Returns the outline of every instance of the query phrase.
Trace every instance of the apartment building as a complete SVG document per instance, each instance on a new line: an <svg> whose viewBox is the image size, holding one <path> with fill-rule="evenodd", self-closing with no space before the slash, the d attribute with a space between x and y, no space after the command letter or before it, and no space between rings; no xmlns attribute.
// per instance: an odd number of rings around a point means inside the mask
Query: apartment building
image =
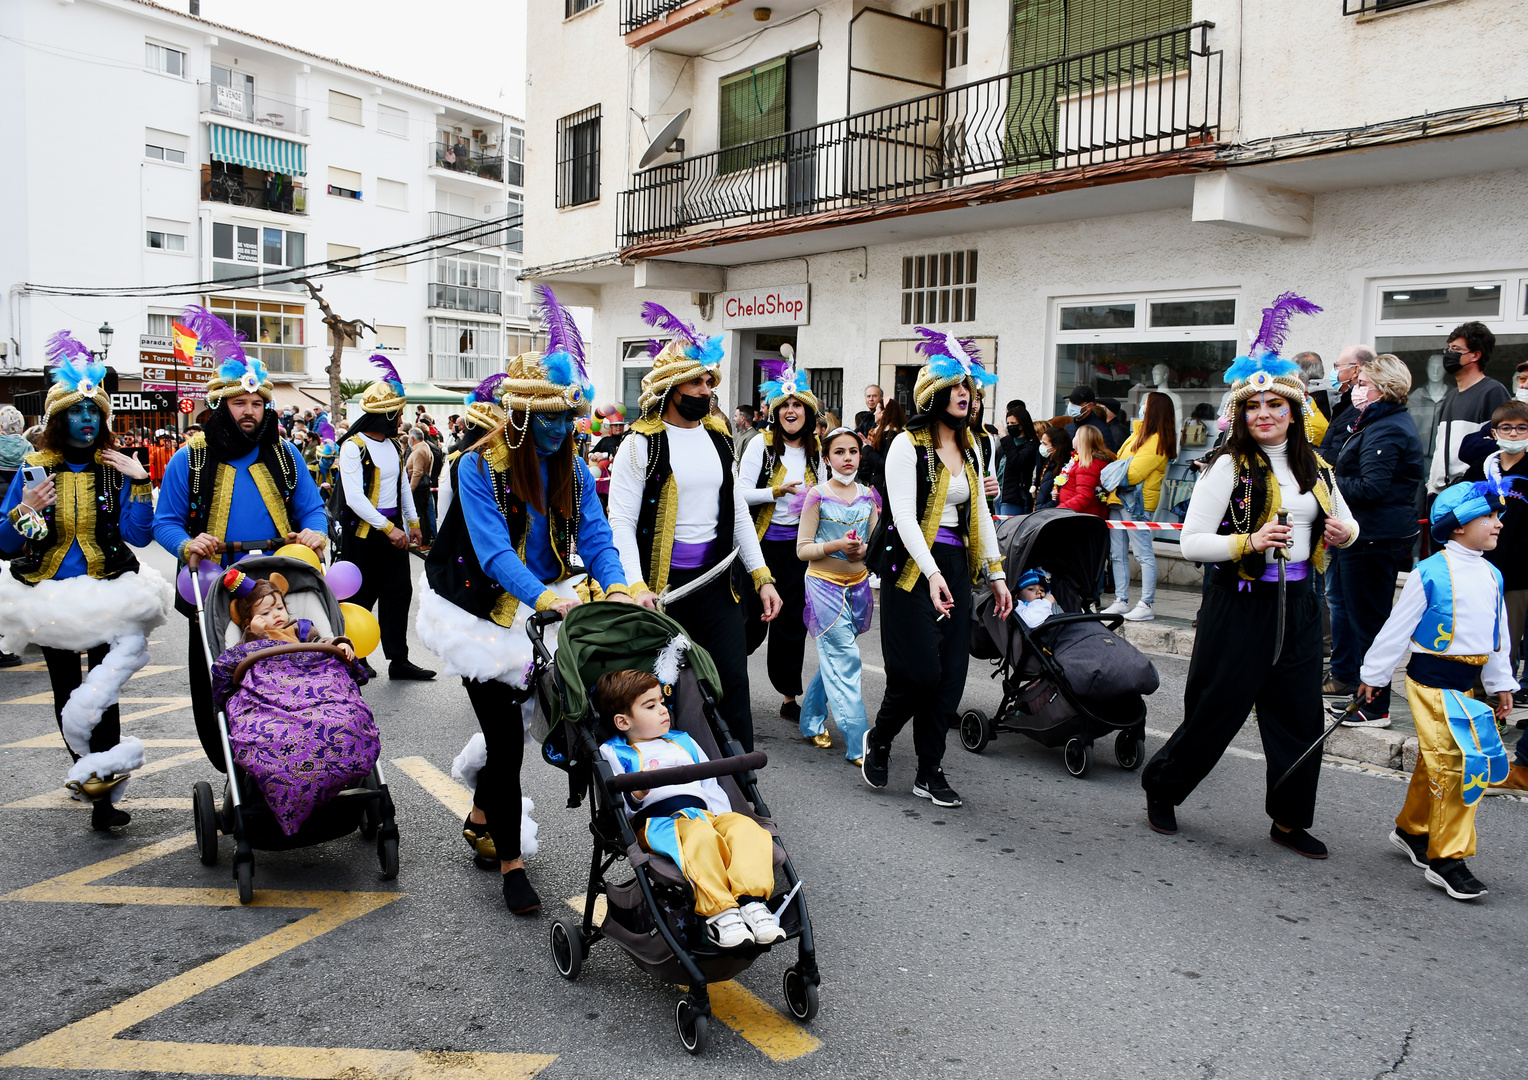
<svg viewBox="0 0 1528 1080"><path fill-rule="evenodd" d="M361 262L361 271L317 279L334 313L375 327L342 357L344 378L370 379L369 353L385 351L406 379L443 400L492 373L534 342L520 285L524 126L500 112L192 16L187 10L139 0L11 0L0 7L0 125L7 163L0 176L0 275L7 292L0 328L0 399L42 386L43 342L61 328L95 348L102 323L112 329L109 357L124 393L140 390L131 426L160 425L177 398L193 397L206 372L174 370L169 321L185 302L204 303L241 330L277 381L277 404L304 407L326 400L331 343L318 306L296 278ZM44 295L33 286L160 286L173 295L134 298ZM426 238L408 257L380 263L365 253Z"/></svg>
<svg viewBox="0 0 1528 1080"><path fill-rule="evenodd" d="M916 365L912 328L923 323L974 338L1001 380L991 400L1025 399L1036 418L1059 413L1071 387L1084 382L1133 411L1146 389L1169 389L1184 421L1219 405L1223 373L1275 295L1293 288L1326 309L1295 327L1293 345L1329 356L1360 338L1403 356L1415 374L1414 408L1424 432L1443 389L1437 357L1448 329L1469 318L1486 322L1500 343L1489 372L1500 377L1528 356L1528 259L1521 210L1528 202L1528 8L1515 0L892 0L555 0L530 5L525 276L554 284L566 300L594 307L592 354L600 393L635 403L649 329L637 319L641 302L652 298L728 339L723 398L753 400L759 362L792 343L820 398L851 418L869 382L907 402Z"/></svg>

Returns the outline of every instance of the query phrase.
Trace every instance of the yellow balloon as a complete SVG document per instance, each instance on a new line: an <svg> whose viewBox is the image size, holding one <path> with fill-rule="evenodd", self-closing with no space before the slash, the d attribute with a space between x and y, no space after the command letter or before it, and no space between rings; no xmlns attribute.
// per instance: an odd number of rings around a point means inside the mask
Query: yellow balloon
<svg viewBox="0 0 1528 1080"><path fill-rule="evenodd" d="M344 635L350 638L357 655L361 657L367 656L375 650L380 642L380 626L370 610L351 603L341 603L340 608L344 616Z"/></svg>
<svg viewBox="0 0 1528 1080"><path fill-rule="evenodd" d="M317 554L309 546L298 544L287 544L276 550L273 554L277 556L292 558L306 562L322 573L322 564Z"/></svg>

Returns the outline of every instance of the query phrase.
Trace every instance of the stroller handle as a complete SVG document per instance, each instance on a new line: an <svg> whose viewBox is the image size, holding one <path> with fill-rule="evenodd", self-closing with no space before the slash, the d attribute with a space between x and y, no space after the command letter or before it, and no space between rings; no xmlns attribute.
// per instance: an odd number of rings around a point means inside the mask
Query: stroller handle
<svg viewBox="0 0 1528 1080"><path fill-rule="evenodd" d="M767 765L767 754L762 751L753 751L745 754L674 767L633 773L624 773L614 776L608 785L610 792L617 793L690 783L726 775L733 775L761 768Z"/></svg>
<svg viewBox="0 0 1528 1080"><path fill-rule="evenodd" d="M342 648L337 645L322 643L289 643L255 651L245 656L236 666L232 680L236 685L242 682L242 678L254 663L277 656L301 652L317 652L331 654L348 661Z"/></svg>
<svg viewBox="0 0 1528 1080"><path fill-rule="evenodd" d="M219 541L216 546L217 554L230 553L241 554L249 552L265 550L275 550L289 543L285 538L278 537L269 539L253 541L237 541L229 542ZM188 554L187 563L194 571L199 564L202 558L193 552Z"/></svg>

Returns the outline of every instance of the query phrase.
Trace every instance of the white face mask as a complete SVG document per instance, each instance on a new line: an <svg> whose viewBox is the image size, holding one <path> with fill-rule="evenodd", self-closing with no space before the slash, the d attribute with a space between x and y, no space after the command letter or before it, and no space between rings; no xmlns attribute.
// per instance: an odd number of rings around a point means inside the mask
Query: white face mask
<svg viewBox="0 0 1528 1080"><path fill-rule="evenodd" d="M1520 401L1528 402L1528 387L1519 387L1515 392L1516 399Z"/></svg>
<svg viewBox="0 0 1528 1080"><path fill-rule="evenodd" d="M1038 452L1041 457L1047 458L1051 456L1051 448L1043 442L1038 448Z"/></svg>
<svg viewBox="0 0 1528 1080"><path fill-rule="evenodd" d="M1371 389L1367 386L1363 384L1358 384L1353 387L1350 399L1353 407L1362 410L1371 402Z"/></svg>
<svg viewBox="0 0 1528 1080"><path fill-rule="evenodd" d="M1518 454L1528 450L1528 439L1496 439L1497 445L1502 452L1509 454Z"/></svg>
<svg viewBox="0 0 1528 1080"><path fill-rule="evenodd" d="M1068 403L1066 407L1066 412L1069 417L1076 419L1081 418L1083 410L1081 405L1074 403Z"/></svg>

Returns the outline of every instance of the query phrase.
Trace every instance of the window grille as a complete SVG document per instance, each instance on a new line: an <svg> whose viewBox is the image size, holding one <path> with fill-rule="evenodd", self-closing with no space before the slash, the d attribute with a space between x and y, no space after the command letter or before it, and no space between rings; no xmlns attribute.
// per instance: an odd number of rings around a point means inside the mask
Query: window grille
<svg viewBox="0 0 1528 1080"><path fill-rule="evenodd" d="M978 263L976 249L968 249L951 252L903 257L901 323L905 325L974 321L977 316L976 288Z"/></svg>
<svg viewBox="0 0 1528 1080"><path fill-rule="evenodd" d="M600 140L601 106L597 105L558 120L557 141L558 148L556 205L560 207L578 205L598 200L600 185Z"/></svg>

